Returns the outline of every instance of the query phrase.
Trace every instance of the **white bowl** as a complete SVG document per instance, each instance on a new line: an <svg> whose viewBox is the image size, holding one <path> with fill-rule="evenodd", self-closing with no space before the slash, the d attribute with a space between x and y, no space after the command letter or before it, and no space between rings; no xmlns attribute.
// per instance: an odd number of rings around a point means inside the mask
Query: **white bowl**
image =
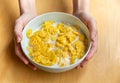
<svg viewBox="0 0 120 83"><path fill-rule="evenodd" d="M39 16L38 16L29 22L25 27L22 33L23 37L22 41L21 42L21 46L24 53L31 63L38 67L40 69L50 72L57 72L55 73L59 72L62 72L70 70L74 68L78 65L84 60L88 53L91 47L91 44L89 32L87 28L83 22L78 18L70 14L59 12L51 12L49 13L43 14ZM48 20L53 20L59 22L64 22L80 26L81 30L86 36L88 40L88 45L87 50L84 56L79 60L73 64L63 67L59 68L57 68L50 66L44 66L37 63L33 61L31 57L30 57L28 53L29 53L27 49L26 48L28 45L29 40L26 35L27 30L30 28L32 28L33 31L37 30L43 22L47 21Z"/></svg>

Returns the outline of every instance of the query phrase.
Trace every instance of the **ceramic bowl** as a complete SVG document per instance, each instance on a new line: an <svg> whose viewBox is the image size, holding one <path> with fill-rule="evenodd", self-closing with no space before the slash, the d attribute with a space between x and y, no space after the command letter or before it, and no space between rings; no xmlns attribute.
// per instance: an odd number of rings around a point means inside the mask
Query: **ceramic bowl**
<svg viewBox="0 0 120 83"><path fill-rule="evenodd" d="M91 47L90 34L88 29L84 23L78 18L70 14L59 12L51 12L49 13L43 14L38 16L30 21L24 28L23 33L22 31L23 38L21 42L21 46L23 51L25 55L29 60L29 61L40 69L50 72L58 73L59 72L64 72L70 70L74 68L78 65L84 60L88 53ZM26 35L27 30L30 28L32 28L33 31L37 30L43 22L47 21L48 20L53 20L57 22L57 21L60 22L64 22L76 25L80 27L82 32L84 33L88 40L88 45L87 50L84 56L73 64L63 67L57 68L50 66L44 66L33 61L31 57L30 58L29 53L27 49L26 48L28 45L29 40Z"/></svg>

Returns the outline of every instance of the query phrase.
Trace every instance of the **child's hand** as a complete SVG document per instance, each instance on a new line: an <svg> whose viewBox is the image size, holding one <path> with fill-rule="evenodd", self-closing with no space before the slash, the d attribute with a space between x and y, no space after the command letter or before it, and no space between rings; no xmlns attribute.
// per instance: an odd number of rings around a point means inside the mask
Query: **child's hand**
<svg viewBox="0 0 120 83"><path fill-rule="evenodd" d="M90 52L89 51L88 55L84 60L78 67L77 65L77 69L79 69L79 68L84 66L88 61L90 59L91 59L94 54L97 50L98 38L97 27L95 19L88 13L86 12L81 12L77 13L74 13L72 14L79 18L85 23L88 28L90 32L90 36L92 41L92 46Z"/></svg>
<svg viewBox="0 0 120 83"><path fill-rule="evenodd" d="M15 37L15 51L17 56L26 64L30 67L35 70L37 69L34 65L30 63L28 59L27 59L22 51L20 44L20 43L22 39L22 32L26 24L33 18L37 16L37 14L35 13L24 13L16 20L15 25L14 31Z"/></svg>

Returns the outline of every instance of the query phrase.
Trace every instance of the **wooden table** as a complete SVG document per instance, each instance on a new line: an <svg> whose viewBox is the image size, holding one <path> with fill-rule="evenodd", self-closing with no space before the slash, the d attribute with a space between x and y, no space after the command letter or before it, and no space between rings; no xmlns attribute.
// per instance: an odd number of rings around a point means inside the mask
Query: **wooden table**
<svg viewBox="0 0 120 83"><path fill-rule="evenodd" d="M17 0L0 0L0 83L120 83L120 0L91 0L91 4L90 9L91 7L91 13L97 21L98 27L98 34L99 38L98 49L97 53L94 56L84 68L78 70L74 69L70 71L62 73L55 74L42 71L34 71L32 70L21 62L17 56L15 55L14 50L13 34L14 24L15 20L19 17L19 9ZM37 0L37 9L39 14L55 11L70 13L72 13L72 1L70 0Z"/></svg>

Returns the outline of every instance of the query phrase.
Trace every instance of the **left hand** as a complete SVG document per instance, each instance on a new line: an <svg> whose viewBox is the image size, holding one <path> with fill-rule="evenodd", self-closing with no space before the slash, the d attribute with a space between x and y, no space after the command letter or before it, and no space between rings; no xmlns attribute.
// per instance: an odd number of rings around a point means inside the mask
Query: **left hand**
<svg viewBox="0 0 120 83"><path fill-rule="evenodd" d="M92 40L92 46L87 56L81 64L77 66L77 69L79 69L79 68L84 66L92 57L97 50L98 42L98 38L97 27L95 19L87 12L80 12L78 13L73 13L73 15L74 15L79 18L79 19L83 21L84 24L85 22L85 24L88 28L90 32L91 42Z"/></svg>
<svg viewBox="0 0 120 83"><path fill-rule="evenodd" d="M37 16L37 13L35 12L28 12L30 13L25 13L21 14L21 16L16 20L15 25L14 31L15 39L14 37L15 45L15 52L16 54L21 60L22 61L27 65L34 70L37 70L37 67L30 62L25 55L22 50L21 47L20 43L22 39L22 32L26 24L32 19Z"/></svg>

